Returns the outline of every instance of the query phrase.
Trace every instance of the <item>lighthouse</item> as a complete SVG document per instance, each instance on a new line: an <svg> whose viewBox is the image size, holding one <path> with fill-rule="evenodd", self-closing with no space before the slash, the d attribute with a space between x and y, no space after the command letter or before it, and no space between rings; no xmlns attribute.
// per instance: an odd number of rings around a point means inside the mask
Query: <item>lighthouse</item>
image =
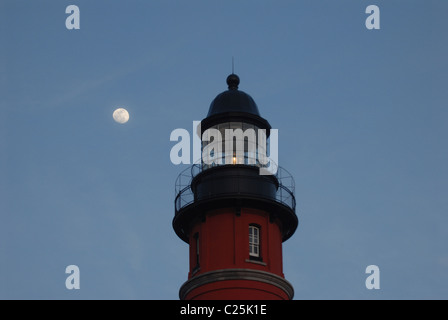
<svg viewBox="0 0 448 320"><path fill-rule="evenodd" d="M239 89L240 80L237 75L231 74L227 78L228 89L220 94L212 101L206 118L202 120L199 132L202 143L202 160L183 171L176 180L174 230L179 238L189 244L189 267L188 278L178 291L181 300L240 300L244 299L267 300L289 300L293 298L294 290L283 274L282 244L292 236L297 229L298 221L295 211L294 179L286 170L266 157L272 129L268 121L261 116L257 105L251 96Z"/></svg>

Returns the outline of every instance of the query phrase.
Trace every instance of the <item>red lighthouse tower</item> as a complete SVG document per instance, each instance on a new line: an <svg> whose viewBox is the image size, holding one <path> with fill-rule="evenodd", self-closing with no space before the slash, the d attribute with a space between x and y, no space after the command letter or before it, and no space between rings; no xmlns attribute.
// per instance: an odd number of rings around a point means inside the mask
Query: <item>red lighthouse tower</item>
<svg viewBox="0 0 448 320"><path fill-rule="evenodd" d="M177 235L190 246L190 263L188 279L180 288L179 297L186 300L273 299L285 300L292 299L294 291L290 283L284 278L282 262L282 243L292 236L299 224L295 211L294 181L287 171L279 167L273 170L274 174L259 174L267 166L265 161L259 161L266 154L267 144L262 142L269 141L271 127L267 120L261 117L257 105L249 95L238 89L239 77L233 74L227 78L228 90L218 95L211 104L207 117L201 123L202 151L202 161L181 173L176 182L175 216L173 220L173 227ZM277 165L271 162L270 166Z"/></svg>

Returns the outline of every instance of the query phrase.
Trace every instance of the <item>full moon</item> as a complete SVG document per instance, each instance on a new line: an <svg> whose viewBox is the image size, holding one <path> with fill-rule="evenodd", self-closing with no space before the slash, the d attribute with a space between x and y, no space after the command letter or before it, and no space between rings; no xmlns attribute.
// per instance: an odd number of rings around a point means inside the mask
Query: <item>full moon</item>
<svg viewBox="0 0 448 320"><path fill-rule="evenodd" d="M116 122L122 124L126 123L129 119L129 114L127 110L123 108L117 108L113 113L113 117Z"/></svg>

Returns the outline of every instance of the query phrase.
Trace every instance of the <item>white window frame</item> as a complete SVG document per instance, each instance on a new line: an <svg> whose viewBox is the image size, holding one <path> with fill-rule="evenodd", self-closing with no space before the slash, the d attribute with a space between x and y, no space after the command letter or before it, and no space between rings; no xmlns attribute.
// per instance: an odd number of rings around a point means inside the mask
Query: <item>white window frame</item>
<svg viewBox="0 0 448 320"><path fill-rule="evenodd" d="M255 257L259 258L261 256L260 249L260 227L259 227L255 225L249 225L249 254L251 257Z"/></svg>

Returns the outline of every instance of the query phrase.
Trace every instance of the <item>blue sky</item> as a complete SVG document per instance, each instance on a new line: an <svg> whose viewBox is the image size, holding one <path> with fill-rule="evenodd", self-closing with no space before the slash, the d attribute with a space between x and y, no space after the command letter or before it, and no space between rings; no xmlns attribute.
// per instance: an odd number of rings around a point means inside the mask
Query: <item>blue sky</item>
<svg viewBox="0 0 448 320"><path fill-rule="evenodd" d="M284 244L284 273L295 289L295 299L448 299L448 136L447 79L448 73L447 2L442 0L410 0L226 1L60 0L46 1L0 0L0 288L0 299L177 299L179 286L188 278L188 246L175 236L171 223L174 213L174 184L177 176L185 167L170 163L170 132L178 127L191 130L192 120L203 120L214 97L226 89L225 79L231 71L231 58L235 56L235 71L241 78L240 89L252 95L264 117L279 131L279 163L295 176L297 208L300 225L295 235ZM81 269L81 290L65 289L65 267L74 264ZM73 3L81 8L81 30L67 30L65 8ZM367 30L365 8L373 3L381 9L381 30ZM381 290L366 290L366 266L376 264L381 270ZM128 109L131 119L124 126L114 122L111 113L120 106Z"/></svg>

